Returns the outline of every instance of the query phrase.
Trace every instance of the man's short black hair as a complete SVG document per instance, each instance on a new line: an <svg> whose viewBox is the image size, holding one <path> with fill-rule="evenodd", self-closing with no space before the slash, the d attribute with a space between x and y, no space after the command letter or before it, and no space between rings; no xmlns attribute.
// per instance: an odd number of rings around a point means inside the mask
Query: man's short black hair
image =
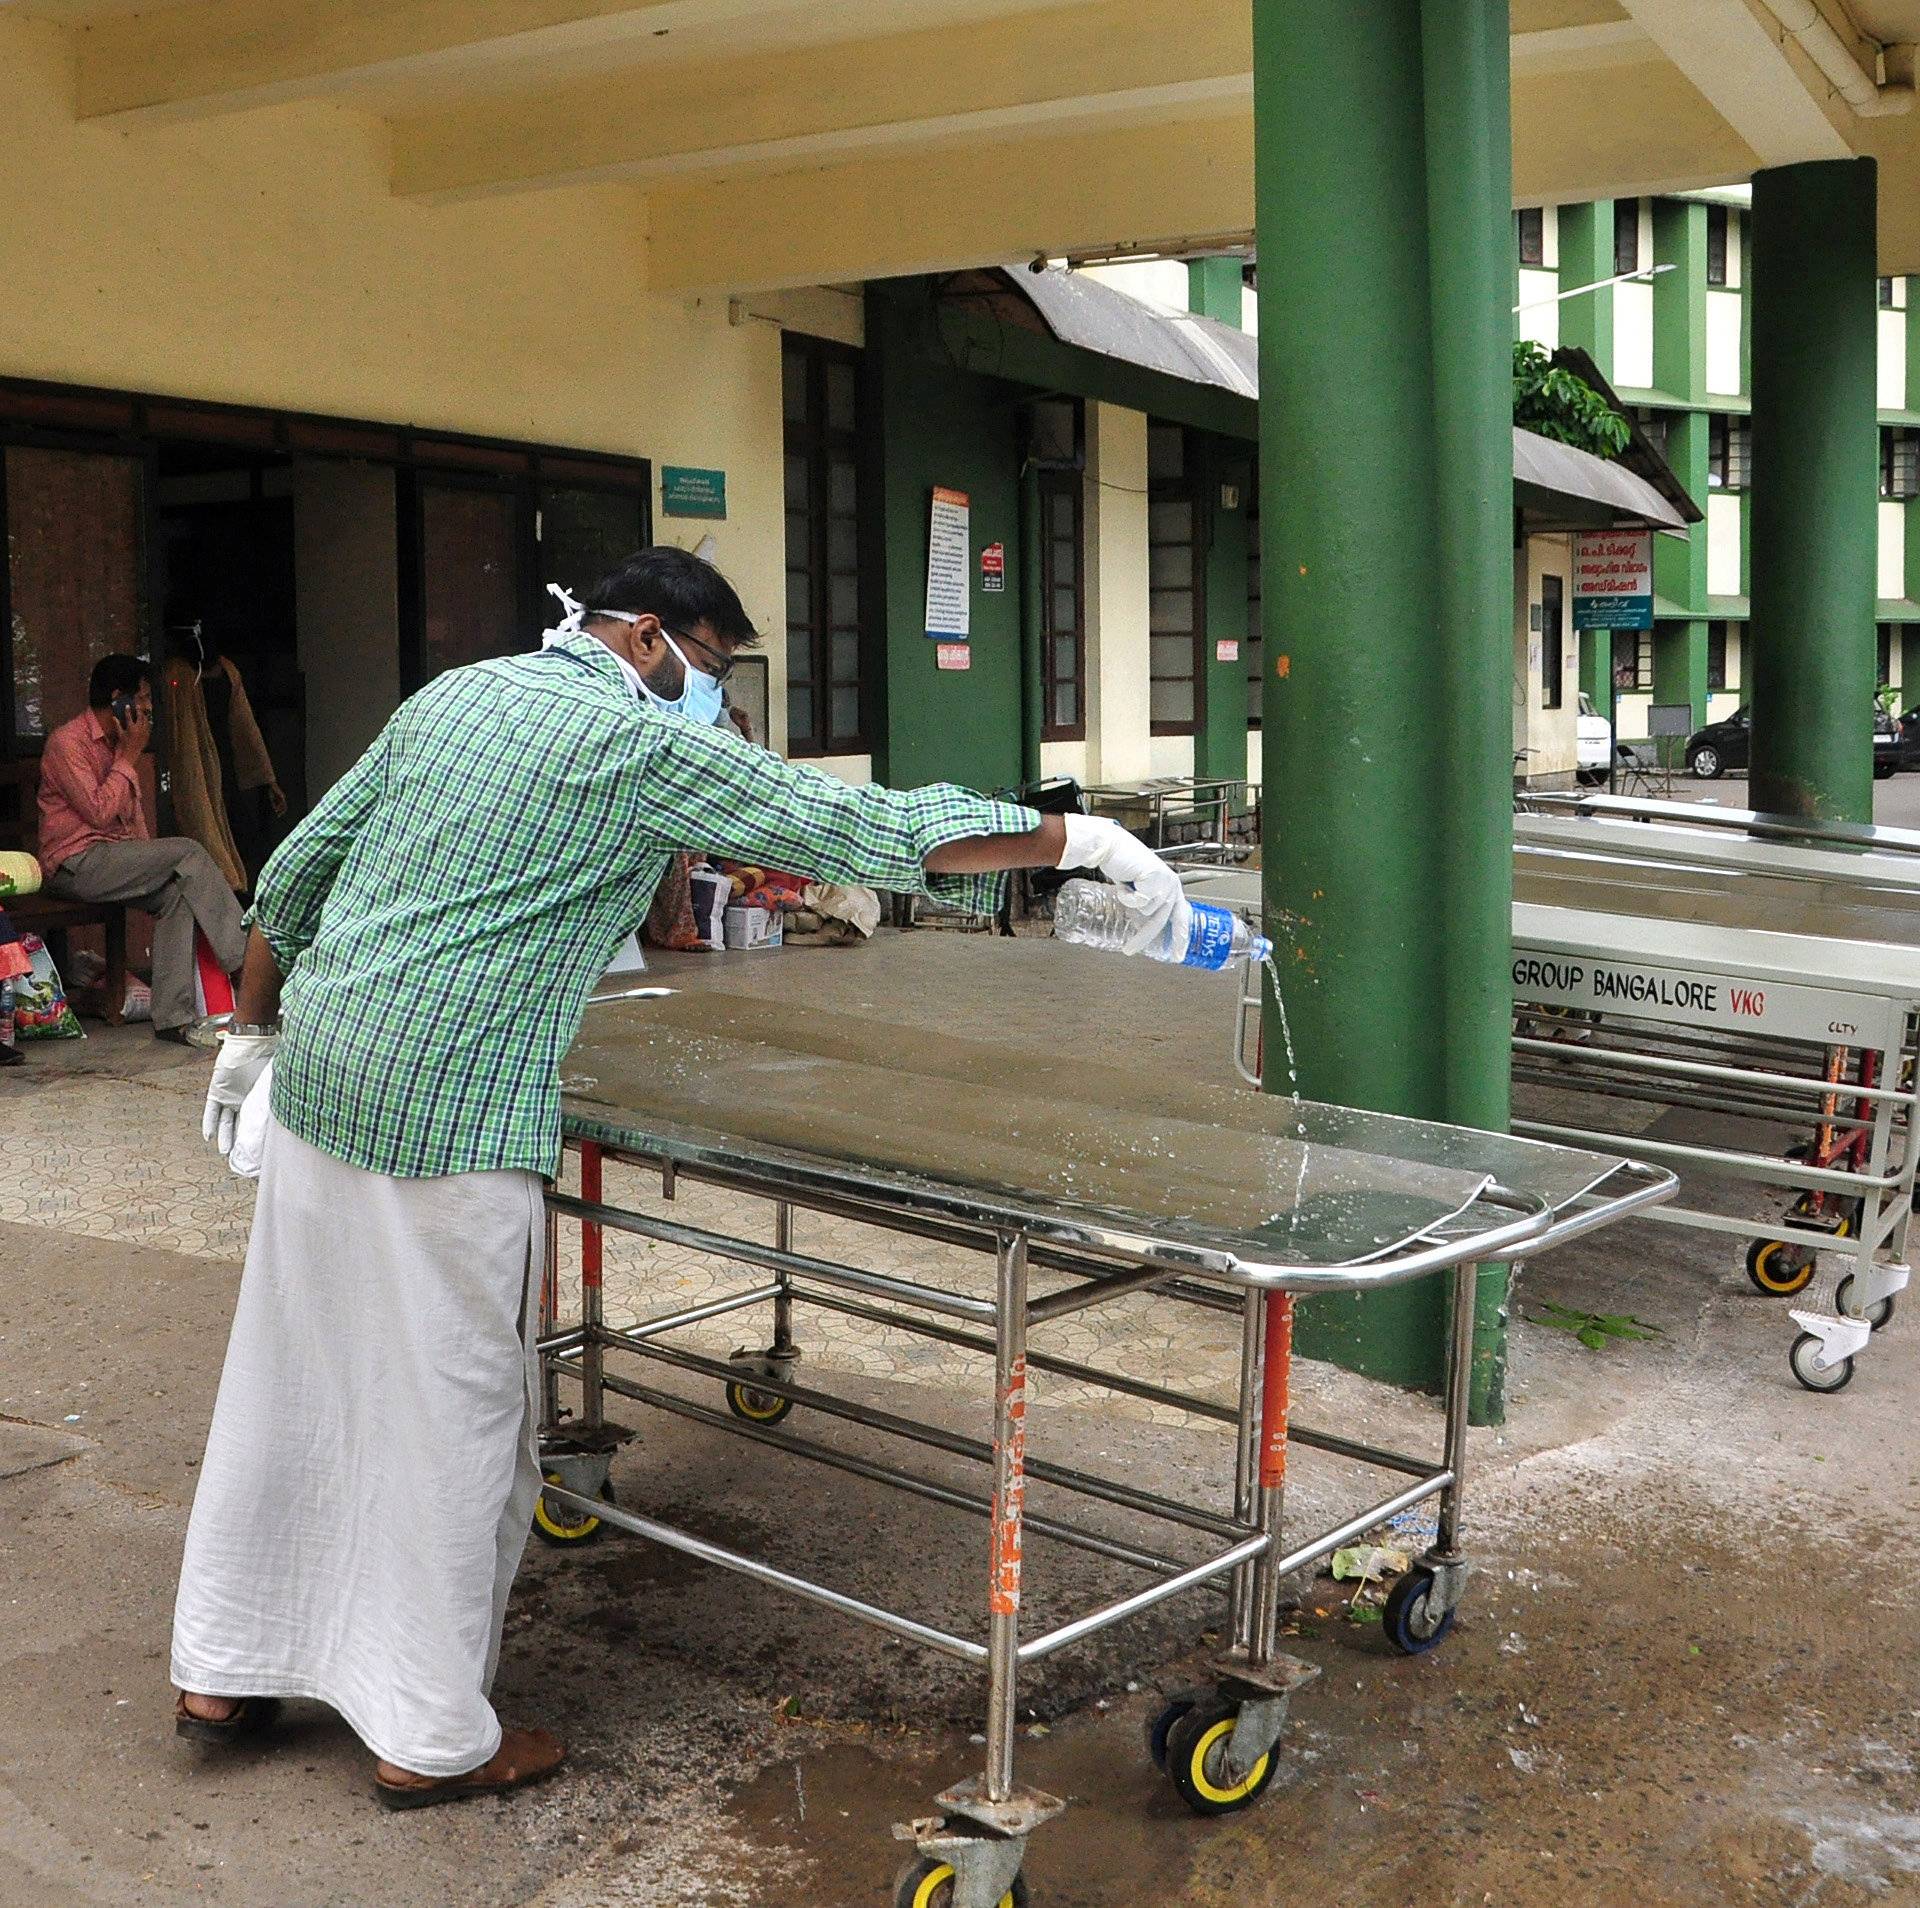
<svg viewBox="0 0 1920 1908"><path fill-rule="evenodd" d="M107 708L116 696L135 697L142 685L151 682L151 667L140 657L124 653L113 653L100 658L93 667L89 681L89 706L95 709Z"/></svg>
<svg viewBox="0 0 1920 1908"><path fill-rule="evenodd" d="M683 632L705 622L717 637L733 646L756 642L758 636L734 589L716 568L692 552L669 546L653 546L638 551L583 593L582 602L588 613L615 610L654 614L667 629Z"/></svg>

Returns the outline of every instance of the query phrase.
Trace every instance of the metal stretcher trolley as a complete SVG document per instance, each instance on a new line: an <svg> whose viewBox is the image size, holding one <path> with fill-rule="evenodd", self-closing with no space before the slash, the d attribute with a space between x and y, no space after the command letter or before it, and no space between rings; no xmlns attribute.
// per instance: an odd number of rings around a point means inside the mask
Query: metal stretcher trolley
<svg viewBox="0 0 1920 1908"><path fill-rule="evenodd" d="M1558 1091L1558 1103L1516 1129L1584 1143L1627 1143L1683 1173L1688 1198L1661 1211L1661 1219L1746 1239L1747 1278L1767 1295L1799 1296L1789 1366L1809 1390L1838 1391L1909 1281L1906 1251L1915 1179L1915 1028L1920 1009L1920 836L1902 831L1603 795L1556 803L1515 822L1515 1082ZM1786 1208L1765 1230L1708 1202L1715 1184L1784 1188ZM1638 1104L1670 1109L1666 1131L1620 1140L1622 1116ZM1716 1116L1712 1131L1695 1131L1694 1114Z"/></svg>
<svg viewBox="0 0 1920 1908"><path fill-rule="evenodd" d="M1747 1278L1769 1296L1799 1296L1788 1365L1807 1389L1839 1391L1910 1279L1905 1253L1915 1185L1916 1024L1920 1019L1920 834L1635 798L1539 796L1539 812L1515 817L1513 1082L1534 1095L1515 1115L1515 1131L1560 1142L1627 1148L1679 1171L1686 1197L1651 1216L1744 1240ZM1190 875L1190 892L1258 917L1260 877L1244 870ZM1258 1023L1259 995L1251 986L1241 1002L1234 1057L1244 1077L1258 1082L1247 1056ZM1744 1205L1755 1186L1785 1190L1781 1217L1758 1223Z"/></svg>
<svg viewBox="0 0 1920 1908"><path fill-rule="evenodd" d="M1181 1593L1210 1585L1228 1593L1227 1648L1208 1686L1173 1696L1152 1724L1150 1751L1195 1811L1221 1813L1251 1804L1274 1775L1289 1697L1317 1671L1275 1648L1281 1580L1412 1505L1438 1498L1437 1538L1390 1601L1385 1628L1401 1651L1431 1649L1450 1629L1466 1571L1460 1523L1476 1263L1534 1252L1666 1198L1672 1175L1613 1157L1432 1124L1140 1079L1129 1073L707 991L595 1005L563 1075L567 1142L580 1154L581 1196L549 1195L549 1248L562 1218L584 1227L580 1317L559 1318L551 1248L543 1328L543 1534L564 1542L610 1526L823 1604L986 1671L986 1768L937 1797L933 1815L894 1830L916 1848L894 1899L913 1908L1002 1908L1028 1899L1020 1874L1028 1835L1065 1805L1014 1778L1016 1680L1025 1666ZM638 1402L983 1518L982 1632L956 1634L613 1502L608 1397ZM1294 1295L1358 1291L1445 1270L1454 1275L1442 1450L1422 1458L1287 1420ZM1028 1387L1037 1377L1069 1379L1230 1426L1216 1490L1184 1500L1028 1450ZM803 1311L820 1309L923 1336L992 1364L990 1435L973 1438L800 1381ZM1228 1313L1238 1351L1225 1402L1048 1353L1047 1327L1100 1305L1147 1299ZM712 1255L740 1279L734 1292L616 1329L604 1320L602 1252L608 1228ZM1020 1622L1027 1537L1055 1540L1141 1572L1143 1588L1030 1635ZM980 1253L980 1274L936 1284L808 1253L795 1236L804 1213ZM1290 1447L1330 1453L1392 1474L1388 1493L1323 1531L1283 1528L1282 1499ZM687 1181L766 1202L763 1238L609 1205L602 1170L609 1160L647 1167L668 1199ZM788 1427L794 1413L840 1420L986 1469L987 1488L968 1488ZM764 1342L727 1359L686 1344L688 1327L750 1313L766 1321ZM1164 1545L1113 1534L1055 1507L1054 1497L1090 1500L1166 1530ZM1029 1484L1049 1493L1045 1508L1027 1509Z"/></svg>

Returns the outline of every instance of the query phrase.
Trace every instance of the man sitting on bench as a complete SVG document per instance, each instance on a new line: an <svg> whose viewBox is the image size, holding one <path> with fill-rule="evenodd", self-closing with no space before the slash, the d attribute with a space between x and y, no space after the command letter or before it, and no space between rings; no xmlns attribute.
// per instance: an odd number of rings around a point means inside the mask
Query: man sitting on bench
<svg viewBox="0 0 1920 1908"><path fill-rule="evenodd" d="M156 917L152 951L152 1013L155 1036L182 1044L210 1044L196 1014L194 930L197 926L224 972L236 973L245 955L246 938L236 897L203 847L186 837L151 838L136 764L151 740L153 703L149 667L135 655L110 654L95 664L89 683L89 708L50 734L42 757L39 793L39 852L49 893L89 903L127 903Z"/></svg>

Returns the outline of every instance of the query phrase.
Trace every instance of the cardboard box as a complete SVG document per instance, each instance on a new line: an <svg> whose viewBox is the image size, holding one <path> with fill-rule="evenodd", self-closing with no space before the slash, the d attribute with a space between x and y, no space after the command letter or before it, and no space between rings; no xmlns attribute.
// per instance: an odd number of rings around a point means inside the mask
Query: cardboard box
<svg viewBox="0 0 1920 1908"><path fill-rule="evenodd" d="M782 925L779 913L756 907L733 905L726 908L724 925L725 945L728 949L745 950L764 948L778 948L782 942Z"/></svg>

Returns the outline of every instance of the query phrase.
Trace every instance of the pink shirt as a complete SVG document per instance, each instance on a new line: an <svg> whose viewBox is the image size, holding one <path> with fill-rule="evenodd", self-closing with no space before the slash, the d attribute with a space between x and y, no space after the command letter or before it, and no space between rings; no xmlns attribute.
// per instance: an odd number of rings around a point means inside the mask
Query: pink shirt
<svg viewBox="0 0 1920 1908"><path fill-rule="evenodd" d="M47 739L42 756L39 789L39 861L50 874L98 843L148 838L149 832L137 771L102 737L96 713L88 709L55 730Z"/></svg>

